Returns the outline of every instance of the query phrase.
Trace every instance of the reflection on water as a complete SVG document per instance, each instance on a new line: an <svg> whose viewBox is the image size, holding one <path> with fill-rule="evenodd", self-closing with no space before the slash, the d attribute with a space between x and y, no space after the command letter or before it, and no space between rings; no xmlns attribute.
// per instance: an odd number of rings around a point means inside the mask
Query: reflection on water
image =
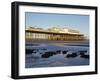
<svg viewBox="0 0 100 81"><path fill-rule="evenodd" d="M74 66L85 65L89 65L89 44L74 44L58 43L53 44L55 43L52 44L51 42L50 44L44 43L38 44L40 43L33 43L31 44L26 44L26 50L25 63L25 67L28 68L43 67L50 67L65 66Z"/></svg>

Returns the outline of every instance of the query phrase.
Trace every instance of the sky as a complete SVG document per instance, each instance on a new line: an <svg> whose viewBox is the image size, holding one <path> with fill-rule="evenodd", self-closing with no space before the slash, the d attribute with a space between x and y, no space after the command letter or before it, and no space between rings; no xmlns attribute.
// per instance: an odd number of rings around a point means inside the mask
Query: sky
<svg viewBox="0 0 100 81"><path fill-rule="evenodd" d="M55 26L64 27L77 30L84 34L84 35L89 36L89 15L82 15L68 14L62 14L48 13L39 13L29 12L25 12L25 17L26 27L32 26L33 28L34 26L45 29L50 28Z"/></svg>

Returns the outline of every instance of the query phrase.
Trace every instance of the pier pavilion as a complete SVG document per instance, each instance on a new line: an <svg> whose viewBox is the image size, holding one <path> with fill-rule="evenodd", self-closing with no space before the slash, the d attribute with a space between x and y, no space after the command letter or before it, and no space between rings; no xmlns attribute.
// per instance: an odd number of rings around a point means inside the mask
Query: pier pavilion
<svg viewBox="0 0 100 81"><path fill-rule="evenodd" d="M78 41L85 40L84 34L82 34L78 31L70 29L62 28L53 27L53 28L45 30L40 28L29 28L25 30L25 36L26 40L50 40L63 41Z"/></svg>

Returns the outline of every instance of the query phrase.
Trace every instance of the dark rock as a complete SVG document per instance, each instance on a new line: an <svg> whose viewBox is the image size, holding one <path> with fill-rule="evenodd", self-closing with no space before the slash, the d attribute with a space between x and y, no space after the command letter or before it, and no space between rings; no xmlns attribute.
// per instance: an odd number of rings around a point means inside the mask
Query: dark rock
<svg viewBox="0 0 100 81"><path fill-rule="evenodd" d="M57 53L53 52L44 52L46 53L41 56L41 57L45 58L49 58L51 56L55 55Z"/></svg>
<svg viewBox="0 0 100 81"><path fill-rule="evenodd" d="M88 50L81 50L83 51L79 51L80 55L84 55L87 51Z"/></svg>
<svg viewBox="0 0 100 81"><path fill-rule="evenodd" d="M49 54L54 55L56 54L56 52L50 51L49 52L45 52L45 54Z"/></svg>
<svg viewBox="0 0 100 81"><path fill-rule="evenodd" d="M53 55L50 54L44 54L40 57L44 58L48 58Z"/></svg>
<svg viewBox="0 0 100 81"><path fill-rule="evenodd" d="M89 55L82 55L79 57L89 59Z"/></svg>
<svg viewBox="0 0 100 81"><path fill-rule="evenodd" d="M80 55L84 55L86 53L82 52L81 51Z"/></svg>
<svg viewBox="0 0 100 81"><path fill-rule="evenodd" d="M45 58L49 58L51 56L47 54L44 54L40 57Z"/></svg>
<svg viewBox="0 0 100 81"><path fill-rule="evenodd" d="M32 54L33 53L33 49L26 49L25 52L27 54Z"/></svg>
<svg viewBox="0 0 100 81"><path fill-rule="evenodd" d="M44 53L39 53L42 54Z"/></svg>
<svg viewBox="0 0 100 81"><path fill-rule="evenodd" d="M69 51L62 51L63 54L65 54Z"/></svg>
<svg viewBox="0 0 100 81"><path fill-rule="evenodd" d="M79 53L86 53L88 51L86 50L81 50L83 51L79 51Z"/></svg>
<svg viewBox="0 0 100 81"><path fill-rule="evenodd" d="M67 56L68 58L71 57L73 58L77 56L77 53L73 53L71 54L67 54L66 58Z"/></svg>

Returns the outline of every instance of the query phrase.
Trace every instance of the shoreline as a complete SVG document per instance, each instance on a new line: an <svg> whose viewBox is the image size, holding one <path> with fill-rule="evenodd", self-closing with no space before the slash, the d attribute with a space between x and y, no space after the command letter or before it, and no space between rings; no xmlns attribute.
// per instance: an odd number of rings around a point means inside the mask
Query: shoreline
<svg viewBox="0 0 100 81"><path fill-rule="evenodd" d="M75 43L80 44L82 43L83 44L89 44L89 40L77 41L55 41L51 40L53 41L49 40L51 41L47 40L37 40L27 41L26 39L25 43L28 44L41 43L70 43L68 44L72 43L70 44L77 44Z"/></svg>

